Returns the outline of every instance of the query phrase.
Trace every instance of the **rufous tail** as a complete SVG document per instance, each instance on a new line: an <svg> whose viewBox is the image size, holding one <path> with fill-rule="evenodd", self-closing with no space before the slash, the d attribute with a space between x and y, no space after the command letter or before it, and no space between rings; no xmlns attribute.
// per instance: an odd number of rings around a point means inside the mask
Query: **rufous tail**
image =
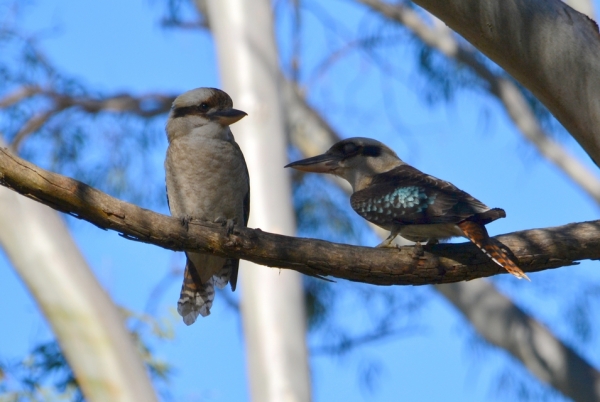
<svg viewBox="0 0 600 402"><path fill-rule="evenodd" d="M499 246L492 241L489 236L485 226L477 222L471 221L464 221L458 224L458 225L468 239L472 242L497 264L504 268L510 273L520 279L524 278L525 279L530 280L527 276L508 256Z"/></svg>

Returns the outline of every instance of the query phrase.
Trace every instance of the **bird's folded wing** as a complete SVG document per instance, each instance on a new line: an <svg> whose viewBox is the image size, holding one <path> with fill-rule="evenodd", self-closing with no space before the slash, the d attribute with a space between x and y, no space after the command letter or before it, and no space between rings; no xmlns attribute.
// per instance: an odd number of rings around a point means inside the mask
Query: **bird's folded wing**
<svg viewBox="0 0 600 402"><path fill-rule="evenodd" d="M393 221L398 224L431 224L456 223L491 209L465 192L450 183L426 174L408 165L403 165L376 176L368 187L353 194L351 198L351 204L354 210L360 215L373 223Z"/></svg>

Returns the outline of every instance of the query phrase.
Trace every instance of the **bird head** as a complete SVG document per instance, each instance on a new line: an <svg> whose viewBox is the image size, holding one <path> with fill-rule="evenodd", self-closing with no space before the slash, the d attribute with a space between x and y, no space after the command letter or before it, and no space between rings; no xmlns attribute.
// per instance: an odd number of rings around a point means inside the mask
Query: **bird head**
<svg viewBox="0 0 600 402"><path fill-rule="evenodd" d="M233 102L227 93L218 89L212 88L197 88L184 93L176 98L173 103L167 124L167 133L170 140L182 135L190 133L195 129L201 127L207 128L203 131L207 134L213 133L217 136L225 128L241 119L247 115L245 112L233 108Z"/></svg>
<svg viewBox="0 0 600 402"><path fill-rule="evenodd" d="M375 175L386 172L400 165L404 164L396 154L396 153L379 141L369 138L356 137L339 141L323 154L291 163L285 166L306 172L327 173L339 176L347 180L353 187L355 192L367 186Z"/></svg>

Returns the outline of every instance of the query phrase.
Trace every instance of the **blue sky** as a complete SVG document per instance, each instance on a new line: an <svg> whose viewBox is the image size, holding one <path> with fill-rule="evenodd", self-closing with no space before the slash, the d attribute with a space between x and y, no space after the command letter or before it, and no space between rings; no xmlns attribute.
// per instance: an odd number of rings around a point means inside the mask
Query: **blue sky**
<svg viewBox="0 0 600 402"><path fill-rule="evenodd" d="M459 91L450 103L427 104L422 97L423 79L413 66L414 56L409 50L391 51L388 56L398 65L398 80L383 77L359 56L350 56L310 82L309 99L344 137L369 135L390 145L405 160L427 173L450 181L490 205L504 208L509 216L488 226L491 235L598 218L598 207L559 171L539 157L514 129L499 106L487 97L472 91ZM162 11L160 1L100 2L53 1L35 2L24 11L24 26L31 32L45 31L42 43L52 63L102 92L161 92L178 93L199 86L220 86L212 43L208 34L163 30L158 24ZM497 394L493 384L506 367L526 377L530 375L503 352L482 346L461 316L430 288L396 287L393 292L418 292L429 301L415 318L417 330L399 338L369 345L343 357L318 356L311 360L314 401L350 401L462 401L505 400L508 395ZM170 389L177 401L248 401L242 331L237 316L228 309L219 294L210 317L185 328L174 311L181 282L174 280L158 301L158 315L174 325L175 340L155 343L156 354L175 366ZM104 232L87 223L68 220L75 239L100 280L117 303L137 311L143 310L155 285L174 267L184 264L181 255L151 246L128 241L111 232ZM585 343L565 318L582 284L599 284L598 263L584 262L578 267L531 274L531 285L505 275L492 279L497 286L600 368L596 335ZM0 262L0 359L16 359L25 355L35 344L52 337L38 309L3 255ZM330 41L314 15L307 13L304 22L310 27L304 41L303 62L309 72L326 50L336 47L336 41ZM374 22L347 2L330 2L325 9L344 21L350 34L367 28ZM372 362L381 369L372 393L360 385L358 372ZM278 32L283 55L289 55L289 21L282 19ZM561 141L593 170L592 164L570 137L562 136ZM166 144L165 140L150 157L160 172ZM392 103L384 94L383 88L398 94ZM166 213L166 204L154 208ZM344 283L339 286L367 286ZM590 314L598 309L590 306Z"/></svg>

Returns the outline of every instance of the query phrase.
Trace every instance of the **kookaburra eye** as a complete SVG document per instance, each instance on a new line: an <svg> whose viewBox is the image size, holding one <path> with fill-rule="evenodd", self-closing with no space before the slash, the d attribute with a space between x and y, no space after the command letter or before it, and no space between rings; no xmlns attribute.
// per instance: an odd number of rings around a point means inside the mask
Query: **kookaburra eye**
<svg viewBox="0 0 600 402"><path fill-rule="evenodd" d="M358 150L358 146L353 143L348 143L344 145L343 151L345 155L350 155L356 153Z"/></svg>
<svg viewBox="0 0 600 402"><path fill-rule="evenodd" d="M287 166L306 172L325 173L337 175L347 180L351 184L353 191L350 200L351 207L361 216L372 223L390 231L390 235L378 247L395 247L392 242L398 235L415 242L427 241L435 243L439 240L460 236L465 237L472 242L495 263L518 278L529 279L526 275L496 241L490 238L485 226L498 219L506 217L505 211L500 208L491 208L450 183L427 174L405 163L388 147L376 140L358 137L344 140L335 144L324 154L288 164Z"/></svg>
<svg viewBox="0 0 600 402"><path fill-rule="evenodd" d="M181 95L174 100L174 107L166 126L169 145L164 163L168 205L172 215L177 218L185 228L192 219L223 224L230 235L239 226L246 227L250 210L250 180L243 154L233 137L229 127L247 114L231 107L233 102L225 92L214 88L196 88ZM232 291L236 288L239 265L238 258L225 258L188 251L186 255L186 266L177 310L186 325L190 325L200 316L208 316L215 297L215 288L222 288L230 282Z"/></svg>

